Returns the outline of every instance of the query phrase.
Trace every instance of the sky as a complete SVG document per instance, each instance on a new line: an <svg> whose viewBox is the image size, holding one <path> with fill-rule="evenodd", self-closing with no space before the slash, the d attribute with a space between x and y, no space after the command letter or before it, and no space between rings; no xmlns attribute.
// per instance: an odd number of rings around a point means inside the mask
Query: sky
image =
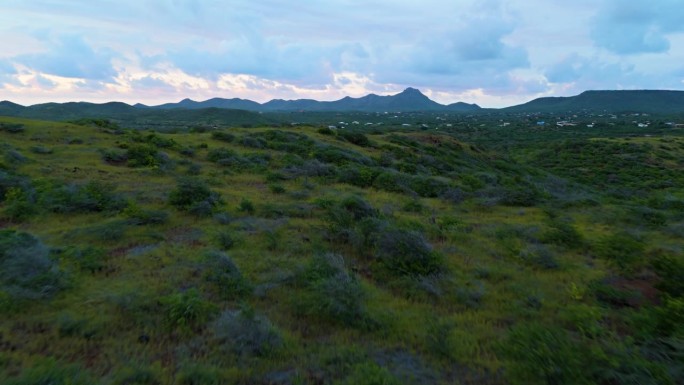
<svg viewBox="0 0 684 385"><path fill-rule="evenodd" d="M390 96L412 86L437 101L446 104L461 101L487 107L502 107L521 103L543 96L568 96L595 89L684 89L684 5L681 0L277 0L0 0L0 99L27 105L48 102L84 101L159 104L183 99L204 100L215 97L251 99L262 103L275 98L333 100L346 96L359 97L371 93Z"/></svg>

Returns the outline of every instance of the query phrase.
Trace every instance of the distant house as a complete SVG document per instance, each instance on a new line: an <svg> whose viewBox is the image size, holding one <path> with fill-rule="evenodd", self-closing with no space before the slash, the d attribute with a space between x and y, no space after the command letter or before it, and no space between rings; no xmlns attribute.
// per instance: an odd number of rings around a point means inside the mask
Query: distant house
<svg viewBox="0 0 684 385"><path fill-rule="evenodd" d="M539 126L543 126L545 125L545 121L537 121L536 125Z"/></svg>
<svg viewBox="0 0 684 385"><path fill-rule="evenodd" d="M641 128L645 128L649 126L649 124L645 123L638 123L638 127Z"/></svg>

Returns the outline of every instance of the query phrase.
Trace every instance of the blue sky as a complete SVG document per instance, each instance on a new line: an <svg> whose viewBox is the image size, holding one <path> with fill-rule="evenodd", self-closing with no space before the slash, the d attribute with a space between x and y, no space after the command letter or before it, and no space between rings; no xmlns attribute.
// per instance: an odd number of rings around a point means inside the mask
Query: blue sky
<svg viewBox="0 0 684 385"><path fill-rule="evenodd" d="M273 98L334 100L347 95L362 96L368 93L392 94L412 85L441 103L463 101L487 107L500 107L524 102L536 97L573 95L588 89L684 89L684 7L681 0L420 0L289 0L1 0L0 11L0 98L26 104L54 101L121 101L153 104L175 101L188 97L201 101L212 97L242 97L264 102Z"/></svg>

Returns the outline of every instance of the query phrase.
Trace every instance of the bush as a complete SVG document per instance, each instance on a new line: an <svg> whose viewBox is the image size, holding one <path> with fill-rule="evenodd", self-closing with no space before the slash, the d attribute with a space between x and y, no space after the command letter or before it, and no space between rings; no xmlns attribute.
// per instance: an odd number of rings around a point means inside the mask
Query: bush
<svg viewBox="0 0 684 385"><path fill-rule="evenodd" d="M11 133L20 133L25 131L25 127L24 124L18 123L6 123L2 122L1 124L0 122L0 131L3 131Z"/></svg>
<svg viewBox="0 0 684 385"><path fill-rule="evenodd" d="M213 131L211 137L214 139L229 143L234 141L235 137L236 136L232 134L224 131Z"/></svg>
<svg viewBox="0 0 684 385"><path fill-rule="evenodd" d="M110 149L108 150L103 150L101 153L102 160L107 163L115 165L124 163L128 161L128 152L121 151L114 149Z"/></svg>
<svg viewBox="0 0 684 385"><path fill-rule="evenodd" d="M369 139L362 133L358 132L344 131L339 131L339 136L351 143L363 147L369 147L370 143Z"/></svg>
<svg viewBox="0 0 684 385"><path fill-rule="evenodd" d="M89 212L118 212L126 207L126 202L120 194L115 193L116 187L112 184L106 183L94 180L82 185L77 184L59 185L50 186L40 191L40 203L50 211L60 213Z"/></svg>
<svg viewBox="0 0 684 385"><path fill-rule="evenodd" d="M129 204L129 206L125 209L124 213L129 219L129 223L135 225L163 224L167 222L169 217L169 213L163 210L143 209L138 206L134 204Z"/></svg>
<svg viewBox="0 0 684 385"><path fill-rule="evenodd" d="M584 245L584 239L577 229L570 223L556 219L553 219L550 224L550 228L541 235L541 240L544 242L564 246L570 248L577 248Z"/></svg>
<svg viewBox="0 0 684 385"><path fill-rule="evenodd" d="M594 384L602 367L607 367L606 357L602 357L575 341L565 330L555 327L548 327L535 323L524 323L512 329L507 340L501 348L510 361L507 372L512 384L536 385L557 384Z"/></svg>
<svg viewBox="0 0 684 385"><path fill-rule="evenodd" d="M528 264L533 265L531 266L547 270L556 269L560 266L552 250L543 245L530 245L521 251L519 255L522 260Z"/></svg>
<svg viewBox="0 0 684 385"><path fill-rule="evenodd" d="M364 307L364 293L359 281L356 277L348 272L342 256L331 253L315 255L310 263L300 276L298 281L307 288L300 304L300 312L305 315L317 317L332 322L347 326L364 326L367 320Z"/></svg>
<svg viewBox="0 0 684 385"><path fill-rule="evenodd" d="M35 300L50 297L65 287L66 283L65 275L59 268L57 263L50 258L48 249L39 239L28 233L11 230L0 230L0 293L5 293L6 300L11 304L26 300Z"/></svg>
<svg viewBox="0 0 684 385"><path fill-rule="evenodd" d="M153 167L161 165L162 161L159 156L159 152L155 146L147 144L133 144L128 147L126 154L126 157L129 167Z"/></svg>
<svg viewBox="0 0 684 385"><path fill-rule="evenodd" d="M200 327L210 319L215 313L217 309L214 304L203 299L200 295L197 289L192 288L186 291L164 297L161 301L165 308L166 318L169 326L173 329L177 329L183 331L188 331Z"/></svg>
<svg viewBox="0 0 684 385"><path fill-rule="evenodd" d="M30 367L26 368L16 378L7 378L0 374L0 379L4 385L89 385L94 383L93 379L88 372L75 365L59 363L53 359L41 359Z"/></svg>
<svg viewBox="0 0 684 385"><path fill-rule="evenodd" d="M433 251L431 246L420 233L397 229L393 229L382 233L378 241L375 256L382 269L395 276L423 276L438 273L443 269L442 257L437 253Z"/></svg>
<svg viewBox="0 0 684 385"><path fill-rule="evenodd" d="M240 298L248 295L252 292L252 288L248 281L243 276L239 269L228 255L221 252L214 251L208 253L206 256L204 280L214 285L222 299L231 299Z"/></svg>
<svg viewBox="0 0 684 385"><path fill-rule="evenodd" d="M245 212L251 215L255 212L255 208L253 203L248 199L244 198L242 198L238 207L238 211L243 212Z"/></svg>
<svg viewBox="0 0 684 385"><path fill-rule="evenodd" d="M106 267L106 258L107 256L104 249L91 246L81 248L77 247L72 247L62 252L62 256L68 260L72 261L81 269L93 273L101 271Z"/></svg>
<svg viewBox="0 0 684 385"><path fill-rule="evenodd" d="M645 248L643 241L636 237L626 232L620 232L604 238L597 244L597 254L601 257L606 259L623 271L629 272L635 270L637 265L642 261Z"/></svg>
<svg viewBox="0 0 684 385"><path fill-rule="evenodd" d="M222 349L241 356L256 356L260 357L267 356L277 350L282 346L283 342L279 332L265 316L257 315L250 309L243 309L241 310L228 310L223 312L213 324L213 333L215 338L220 345Z"/></svg>
<svg viewBox="0 0 684 385"><path fill-rule="evenodd" d="M220 202L220 198L219 194L212 191L210 189L202 180L189 177L180 179L177 183L177 187L173 190L171 192L169 196L169 203L174 206L182 210L191 210L194 208L203 208L200 206L208 206L212 211Z"/></svg>
<svg viewBox="0 0 684 385"><path fill-rule="evenodd" d="M664 255L656 258L652 263L653 268L660 278L657 287L664 292L673 297L680 297L684 296L684 274L684 258Z"/></svg>
<svg viewBox="0 0 684 385"><path fill-rule="evenodd" d="M344 380L334 382L335 385L399 385L405 383L397 378L387 369L378 365L373 362L364 362L353 367L352 371L347 376Z"/></svg>

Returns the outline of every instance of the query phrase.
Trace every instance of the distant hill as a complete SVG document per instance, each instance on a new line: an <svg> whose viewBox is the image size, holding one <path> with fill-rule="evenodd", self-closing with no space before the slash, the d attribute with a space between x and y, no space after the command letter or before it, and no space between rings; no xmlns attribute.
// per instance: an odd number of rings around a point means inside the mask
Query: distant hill
<svg viewBox="0 0 684 385"><path fill-rule="evenodd" d="M451 104L447 106L434 102L415 88L408 88L398 94L389 96L382 96L371 94L358 98L346 97L336 101L318 101L310 99L287 100L277 99L261 104L253 101L242 99L226 99L216 98L201 102L185 99L178 103L170 103L154 106L135 105L139 108L168 109L178 108L185 109L195 109L211 107L224 108L232 108L263 112L290 111L318 111L345 112L349 111L370 112L382 112L386 111L397 112L428 111L468 112L480 110L479 106L462 102Z"/></svg>
<svg viewBox="0 0 684 385"><path fill-rule="evenodd" d="M108 119L131 128L153 128L161 130L170 130L206 125L236 126L251 125L269 125L277 122L259 113L240 109L232 109L212 107L204 107L195 109L175 108L154 109L136 107L120 102L112 102L100 104L82 102L54 103L39 104L27 107L3 100L0 104L0 116L10 116L44 120L66 121L87 118L95 118Z"/></svg>
<svg viewBox="0 0 684 385"><path fill-rule="evenodd" d="M604 91L586 91L578 95L570 97L549 97L539 98L523 104L502 109L499 111L508 112L557 112L578 111L611 112L615 113L626 112L659 113L663 114L678 113L684 113L684 91L648 90L634 90Z"/></svg>

